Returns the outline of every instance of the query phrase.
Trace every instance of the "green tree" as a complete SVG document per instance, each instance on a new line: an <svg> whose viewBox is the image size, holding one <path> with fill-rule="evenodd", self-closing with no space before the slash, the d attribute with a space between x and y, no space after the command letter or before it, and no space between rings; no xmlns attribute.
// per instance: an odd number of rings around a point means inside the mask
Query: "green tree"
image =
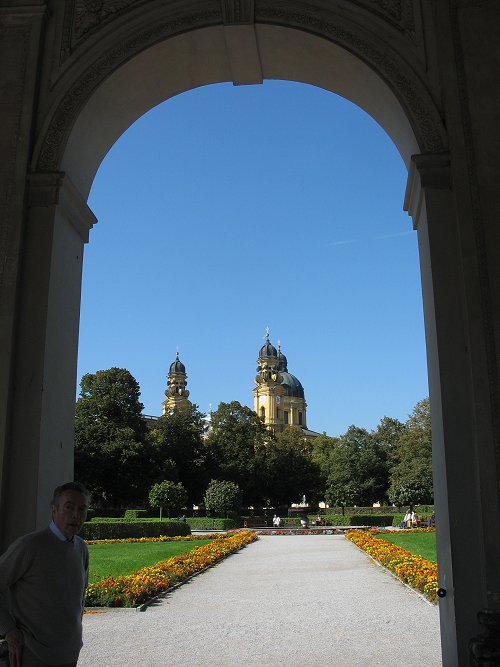
<svg viewBox="0 0 500 667"><path fill-rule="evenodd" d="M390 476L389 499L398 506L433 502L432 443L430 409L429 399L426 398L416 404L406 423L405 428L391 455L392 465Z"/></svg>
<svg viewBox="0 0 500 667"><path fill-rule="evenodd" d="M331 458L335 447L338 442L338 438L327 436L325 432L312 440L312 447L311 456L312 460L319 467L321 476L322 488L322 494L324 495L326 488L326 483L332 466L331 462Z"/></svg>
<svg viewBox="0 0 500 667"><path fill-rule="evenodd" d="M142 415L143 405L139 400L140 392L139 384L127 369L112 368L84 375L80 383L81 389L75 412L75 475L92 493L95 502L121 506L145 502L149 485L150 455L145 436L146 428Z"/></svg>
<svg viewBox="0 0 500 667"><path fill-rule="evenodd" d="M411 479L408 479L390 488L389 497L390 501L399 507L409 505L412 509L414 505L422 503L428 503L430 499L428 486L425 480L415 478Z"/></svg>
<svg viewBox="0 0 500 667"><path fill-rule="evenodd" d="M328 504L339 504L343 509L348 505L370 505L385 498L388 482L387 455L382 445L367 430L351 425L346 433L338 438L331 451L329 463L329 472L327 480L326 497Z"/></svg>
<svg viewBox="0 0 500 667"><path fill-rule="evenodd" d="M164 481L153 485L149 493L149 503L151 507L160 509L160 520L161 522L163 508L167 508L168 516L170 518L170 511L176 509L178 510L185 506L187 501L187 493L182 483L175 483L169 480Z"/></svg>
<svg viewBox="0 0 500 667"><path fill-rule="evenodd" d="M151 425L148 436L152 451L153 467L153 481L159 481L163 479L172 479L183 484L187 492L190 504L196 504L200 502L209 479L206 460L206 449L203 436L205 427L204 416L195 405L176 410L171 414L163 415ZM172 461L175 465L176 474L172 476Z"/></svg>
<svg viewBox="0 0 500 667"><path fill-rule="evenodd" d="M380 422L376 430L372 432L374 438L384 449L390 462L400 440L406 429L406 425L397 419L385 416Z"/></svg>
<svg viewBox="0 0 500 667"><path fill-rule="evenodd" d="M213 514L217 516L228 516L230 512L238 512L241 506L242 494L240 487L235 482L227 481L211 480L204 497L204 502L207 509Z"/></svg>
<svg viewBox="0 0 500 667"><path fill-rule="evenodd" d="M326 486L325 500L331 506L340 506L343 514L346 506L350 506L359 502L360 490L357 473L357 449L350 440L341 437L335 445L330 456L330 466ZM349 427L352 429L356 427Z"/></svg>
<svg viewBox="0 0 500 667"><path fill-rule="evenodd" d="M80 384L81 389L76 410L76 422L97 420L114 425L118 425L122 428L129 427L139 437L143 437L146 429L142 413L144 406L140 401L140 388L138 382L127 369L114 367L109 369L86 374L82 378Z"/></svg>
<svg viewBox="0 0 500 667"><path fill-rule="evenodd" d="M256 506L261 503L264 491L264 484L263 473L265 457L264 446L272 437L254 411L236 401L229 403L220 403L218 410L212 413L211 429L206 441L209 458L209 469L213 478L235 482L243 492L243 504Z"/></svg>
<svg viewBox="0 0 500 667"><path fill-rule="evenodd" d="M295 426L288 426L284 431L278 434L274 440L270 440L265 448L266 478L266 495L272 505L298 503L304 495L311 501L315 501L322 492L322 484L320 466L312 460L312 452L313 446L310 440L304 437L302 430Z"/></svg>
<svg viewBox="0 0 500 667"><path fill-rule="evenodd" d="M342 514L345 515L345 507L354 505L360 494L360 487L356 480L354 480L349 477L343 478L339 476L332 475L328 481L325 497L326 502L329 506L340 507L342 508Z"/></svg>

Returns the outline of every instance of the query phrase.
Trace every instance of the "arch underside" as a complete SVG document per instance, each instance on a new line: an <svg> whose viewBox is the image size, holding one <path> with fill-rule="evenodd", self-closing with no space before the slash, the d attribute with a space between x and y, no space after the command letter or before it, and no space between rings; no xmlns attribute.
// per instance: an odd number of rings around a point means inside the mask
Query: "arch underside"
<svg viewBox="0 0 500 667"><path fill-rule="evenodd" d="M79 308L83 246L95 219L85 203L99 165L115 141L140 116L158 104L185 91L214 83L255 84L274 79L307 83L334 92L360 106L387 131L410 171L406 203L418 230L431 399L440 583L449 593L440 602L444 665L469 665L469 642L479 644L477 614L482 609L499 609L499 521L498 369L499 289L497 162L499 92L491 81L498 58L498 4L492 1L360 0L108 0L42 0L37 3L10 2L0 13L0 40L6 73L1 80L8 103L0 105L6 116L7 146L17 146L4 171L2 196L9 204L7 223L11 225L7 257L12 269L5 318L2 313L3 356L12 366L0 373L6 398L3 422L2 516L6 518L2 536L5 543L45 521L45 500L52 486L71 475ZM19 488L25 489L27 512L19 503ZM14 71L21 83L13 88Z"/></svg>
<svg viewBox="0 0 500 667"><path fill-rule="evenodd" d="M208 11L203 15L189 18L194 28L189 30L188 20L172 22L167 20L106 47L95 46L91 64L84 67L75 60L73 80L69 81L71 66L59 83L65 91L54 105L35 150L32 165L33 172L50 172L65 171L85 200L99 165L113 144L136 119L158 104L180 93L200 86L231 81L236 84L259 83L265 80L288 80L311 84L332 91L360 106L384 128L396 145L408 168L412 153L440 153L446 150L445 134L430 96L415 73L397 53L390 54L374 36L336 22L320 21L317 17L294 14L294 27L266 23L199 26L214 21L214 14ZM297 17L301 18L305 28L299 30Z"/></svg>

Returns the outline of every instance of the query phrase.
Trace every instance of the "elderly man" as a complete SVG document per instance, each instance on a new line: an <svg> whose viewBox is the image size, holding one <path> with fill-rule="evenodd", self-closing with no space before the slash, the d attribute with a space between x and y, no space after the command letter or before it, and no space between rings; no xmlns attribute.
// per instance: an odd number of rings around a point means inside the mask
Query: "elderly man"
<svg viewBox="0 0 500 667"><path fill-rule="evenodd" d="M78 483L72 482L56 487L51 504L52 520L48 528L20 537L0 558L0 632L8 641L10 667L43 667L50 666L70 667L76 665L82 644L82 621L83 603L88 574L88 550L83 540L77 536L85 520L90 496L84 486Z"/></svg>

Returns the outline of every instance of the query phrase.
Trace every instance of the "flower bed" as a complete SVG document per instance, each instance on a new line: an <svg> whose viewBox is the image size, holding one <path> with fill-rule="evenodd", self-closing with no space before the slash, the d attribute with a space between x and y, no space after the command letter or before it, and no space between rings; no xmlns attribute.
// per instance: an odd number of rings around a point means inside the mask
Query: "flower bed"
<svg viewBox="0 0 500 667"><path fill-rule="evenodd" d="M89 584L87 588L85 606L132 607L142 604L162 592L210 566L216 562L257 539L255 533L248 531L241 531L222 539L215 539L208 544L197 548L192 551L155 564L154 566L143 568L129 575L116 577L107 576L97 582Z"/></svg>
<svg viewBox="0 0 500 667"><path fill-rule="evenodd" d="M327 535L340 534L344 532L341 530L331 528L329 529L311 529L291 528L289 529L256 529L255 531L258 535L262 535L266 536L271 535Z"/></svg>
<svg viewBox="0 0 500 667"><path fill-rule="evenodd" d="M345 537L368 553L372 557L395 574L403 581L413 588L422 593L432 602L436 602L438 588L437 565L377 537L375 532L352 530ZM416 532L430 532L429 529L416 529Z"/></svg>
<svg viewBox="0 0 500 667"><path fill-rule="evenodd" d="M226 539L231 534L227 533L217 533L213 534L209 534L178 536L173 537L161 535L158 537L123 538L94 540L85 540L86 544L90 545L103 544L134 543L157 543L177 541L186 541L201 540L205 539L209 540Z"/></svg>

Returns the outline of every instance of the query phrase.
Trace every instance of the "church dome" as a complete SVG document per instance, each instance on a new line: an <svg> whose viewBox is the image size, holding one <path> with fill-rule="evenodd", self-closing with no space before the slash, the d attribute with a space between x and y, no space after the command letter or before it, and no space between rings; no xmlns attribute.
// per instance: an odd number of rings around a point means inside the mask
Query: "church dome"
<svg viewBox="0 0 500 667"><path fill-rule="evenodd" d="M293 375L287 372L280 372L279 376L281 384L283 387L285 396L288 396L300 398L304 399L304 391L303 387L298 379Z"/></svg>
<svg viewBox="0 0 500 667"><path fill-rule="evenodd" d="M261 348L259 354L259 358L267 358L272 357L276 358L278 355L276 348L270 343L269 339L269 335L267 333L265 344Z"/></svg>
<svg viewBox="0 0 500 667"><path fill-rule="evenodd" d="M184 364L179 360L179 356L178 351L176 355L176 360L171 364L169 369L169 373L185 373L186 371Z"/></svg>
<svg viewBox="0 0 500 667"><path fill-rule="evenodd" d="M287 371L287 360L286 356L282 353L279 347L278 348L277 356L278 360L278 370L281 371Z"/></svg>

